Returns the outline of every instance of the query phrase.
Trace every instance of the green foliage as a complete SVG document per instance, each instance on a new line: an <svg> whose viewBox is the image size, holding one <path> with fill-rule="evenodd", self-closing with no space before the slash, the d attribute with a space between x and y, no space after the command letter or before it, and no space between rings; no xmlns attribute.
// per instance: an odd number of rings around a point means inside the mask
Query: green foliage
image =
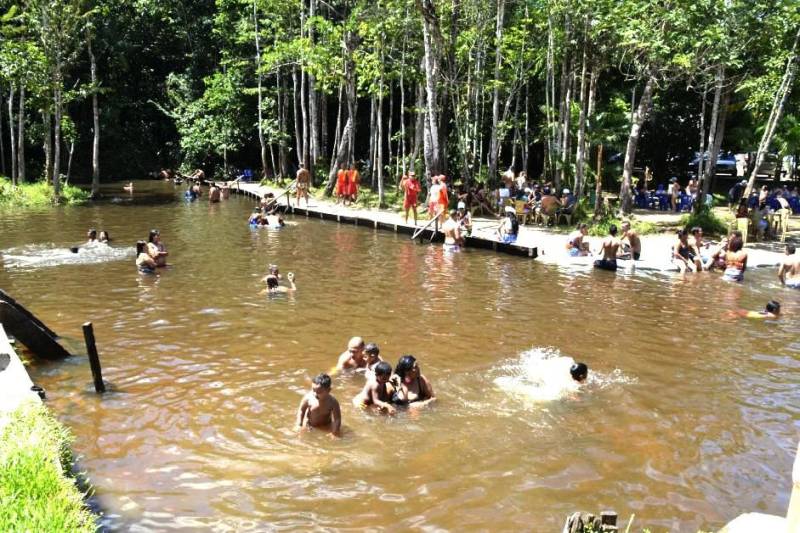
<svg viewBox="0 0 800 533"><path fill-rule="evenodd" d="M720 235L728 232L728 224L717 216L712 210L704 205L699 212L685 215L680 219L680 225L686 228L699 227L703 229L704 233Z"/></svg>
<svg viewBox="0 0 800 533"><path fill-rule="evenodd" d="M44 207L53 205L57 203L51 184L43 182L24 183L14 187L7 178L0 177L0 208L13 208ZM75 186L62 183L60 203L68 205L74 205L86 202L90 196L89 192Z"/></svg>
<svg viewBox="0 0 800 533"><path fill-rule="evenodd" d="M619 229L621 228L622 220L612 214L607 214L602 218L593 222L589 227L588 231L589 235L597 237L608 236L610 225L615 225ZM639 221L633 218L630 218L632 228L640 235L645 235L659 232L657 225L647 222Z"/></svg>
<svg viewBox="0 0 800 533"><path fill-rule="evenodd" d="M65 477L62 472L69 471L72 464L70 445L72 438L68 431L55 420L40 403L31 402L23 405L10 415L10 419L0 432L0 531L53 531L92 532L96 530L95 519L86 506L82 495L72 480Z"/></svg>

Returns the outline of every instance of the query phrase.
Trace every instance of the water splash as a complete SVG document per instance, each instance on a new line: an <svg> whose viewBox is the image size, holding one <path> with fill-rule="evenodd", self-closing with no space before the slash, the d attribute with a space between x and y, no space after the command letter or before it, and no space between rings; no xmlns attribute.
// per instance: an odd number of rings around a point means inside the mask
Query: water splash
<svg viewBox="0 0 800 533"><path fill-rule="evenodd" d="M130 247L112 247L103 243L82 244L77 248L77 252L73 252L70 248L57 247L52 244L46 244L26 245L7 249L2 251L2 259L6 268L17 268L30 269L63 265L92 264L127 259L135 255L135 250Z"/></svg>
<svg viewBox="0 0 800 533"><path fill-rule="evenodd" d="M493 380L496 386L510 395L524 401L541 402L551 402L566 398L586 389L601 389L618 384L634 382L631 378L626 377L618 368L608 373L595 371L590 365L588 378L582 385L573 380L570 374L570 367L576 362L572 357L561 355L559 350L549 347L536 347L521 353L519 357L504 364L499 370L500 375Z"/></svg>

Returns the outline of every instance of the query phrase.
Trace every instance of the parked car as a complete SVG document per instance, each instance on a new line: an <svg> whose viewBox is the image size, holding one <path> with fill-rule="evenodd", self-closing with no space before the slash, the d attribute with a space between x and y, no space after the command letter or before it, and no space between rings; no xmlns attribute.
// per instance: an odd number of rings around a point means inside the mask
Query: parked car
<svg viewBox="0 0 800 533"><path fill-rule="evenodd" d="M737 172L736 156L731 152L724 152L720 151L716 165L716 175L723 175L736 176ZM700 160L700 156L699 152L696 152L694 157L689 163L687 169L687 174L690 179L695 179L697 176L698 165ZM704 165L708 163L710 156L708 152L703 153Z"/></svg>

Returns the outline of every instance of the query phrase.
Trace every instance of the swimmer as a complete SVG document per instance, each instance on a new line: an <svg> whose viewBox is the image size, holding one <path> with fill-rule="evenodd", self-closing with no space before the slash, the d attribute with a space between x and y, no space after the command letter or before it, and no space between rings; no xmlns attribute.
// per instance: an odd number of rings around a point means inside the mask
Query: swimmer
<svg viewBox="0 0 800 533"><path fill-rule="evenodd" d="M429 380L422 374L418 363L416 359L413 355L404 355L399 360L395 368L395 376L393 376L393 386L395 390L392 397L392 403L405 406L414 407L422 407L436 401L436 395Z"/></svg>
<svg viewBox="0 0 800 533"><path fill-rule="evenodd" d="M373 378L369 380L362 390L353 400L354 405L361 407L374 406L390 415L395 414L396 410L391 404L393 389L390 383L392 368L389 363L382 361L375 366Z"/></svg>
<svg viewBox="0 0 800 533"><path fill-rule="evenodd" d="M317 428L329 430L333 437L341 437L341 413L339 403L331 393L332 381L330 376L323 373L313 379L311 390L304 396L297 411L296 430L301 430L305 428Z"/></svg>
<svg viewBox="0 0 800 533"><path fill-rule="evenodd" d="M295 277L293 272L288 272L287 279L289 285L288 287L279 285L279 278L275 275L270 274L264 278L268 287L261 294L269 294L293 292L297 290L296 284L294 283Z"/></svg>
<svg viewBox="0 0 800 533"><path fill-rule="evenodd" d="M337 363L336 370L342 370L363 368L367 368L367 359L364 354L365 343L361 337L354 337L349 340L347 350L340 355Z"/></svg>
<svg viewBox="0 0 800 533"><path fill-rule="evenodd" d="M570 373L573 380L579 383L584 383L588 376L588 369L587 364L580 362L573 364L570 368Z"/></svg>
<svg viewBox="0 0 800 533"><path fill-rule="evenodd" d="M594 263L594 267L599 269L613 271L617 271L617 264L616 259L621 243L617 236L617 227L612 224L609 228L609 236L601 242L601 248L602 258L595 261Z"/></svg>
<svg viewBox="0 0 800 533"><path fill-rule="evenodd" d="M581 223L576 228L576 230L570 233L566 246L568 251L568 255L574 257L588 255L589 244L583 240L588 233L588 228L586 223Z"/></svg>
<svg viewBox="0 0 800 533"><path fill-rule="evenodd" d="M220 189L216 185L216 183L212 183L209 189L209 203L219 203L221 198L220 193Z"/></svg>
<svg viewBox="0 0 800 533"><path fill-rule="evenodd" d="M147 248L148 253L154 260L157 266L162 267L167 266L166 258L169 254L166 250L164 245L161 241L160 236L160 231L156 229L153 229L149 232Z"/></svg>
<svg viewBox="0 0 800 533"><path fill-rule="evenodd" d="M136 245L136 265L140 273L154 274L157 266L155 261L147 252L147 243L141 239Z"/></svg>
<svg viewBox="0 0 800 533"><path fill-rule="evenodd" d="M258 225L260 222L262 218L261 212L260 208L256 207L253 211L248 220L249 225Z"/></svg>
<svg viewBox="0 0 800 533"><path fill-rule="evenodd" d="M800 256L796 252L796 247L793 245L786 245L785 250L786 255L781 264L778 271L778 277L782 285L791 288L800 289Z"/></svg>
<svg viewBox="0 0 800 533"><path fill-rule="evenodd" d="M101 230L99 234L99 239L98 237L99 242L108 244L112 240L108 232L104 230Z"/></svg>
<svg viewBox="0 0 800 533"><path fill-rule="evenodd" d="M748 254L743 249L743 240L741 232L734 230L728 244L728 250L725 255L725 268L722 279L729 281L743 281L744 275L747 265Z"/></svg>
<svg viewBox="0 0 800 533"><path fill-rule="evenodd" d="M775 319L779 318L781 311L781 304L773 299L766 304L764 311L750 311L742 309L729 312L728 316L733 317L756 319Z"/></svg>
<svg viewBox="0 0 800 533"><path fill-rule="evenodd" d="M96 243L97 241L97 230L93 228L87 231L87 239L88 237L87 245Z"/></svg>
<svg viewBox="0 0 800 533"><path fill-rule="evenodd" d="M123 186L123 190L131 194L133 193L134 189L133 183L131 182L130 181L127 185Z"/></svg>
<svg viewBox="0 0 800 533"><path fill-rule="evenodd" d="M696 258L688 241L688 232L684 229L677 230L677 240L672 247L672 261L682 274L688 271L692 272L693 267L696 272L698 268L703 269L699 262L700 258Z"/></svg>
<svg viewBox="0 0 800 533"><path fill-rule="evenodd" d="M626 220L622 222L621 228L622 232L621 239L623 251L636 261L640 259L641 251L641 241L637 232L631 228L631 223Z"/></svg>
<svg viewBox="0 0 800 533"><path fill-rule="evenodd" d="M368 378L373 375L374 369L378 364L382 362L380 355L380 350L377 344L373 343L368 343L364 348L363 352L365 358L367 362L366 367L366 374Z"/></svg>
<svg viewBox="0 0 800 533"><path fill-rule="evenodd" d="M445 222L442 227L442 230L445 236L444 249L452 251L458 251L463 244L464 240L461 234L461 227L458 220L458 212L455 210L451 210L449 218Z"/></svg>

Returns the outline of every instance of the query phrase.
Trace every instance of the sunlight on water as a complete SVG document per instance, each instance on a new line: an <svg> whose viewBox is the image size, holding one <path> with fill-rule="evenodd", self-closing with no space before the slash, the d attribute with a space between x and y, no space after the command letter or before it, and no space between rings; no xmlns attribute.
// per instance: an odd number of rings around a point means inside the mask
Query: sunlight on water
<svg viewBox="0 0 800 533"><path fill-rule="evenodd" d="M58 247L52 244L30 244L6 249L1 252L3 263L6 268L15 268L28 269L66 265L94 264L129 259L135 255L135 249L130 247L116 247L101 243L83 244L74 249Z"/></svg>

